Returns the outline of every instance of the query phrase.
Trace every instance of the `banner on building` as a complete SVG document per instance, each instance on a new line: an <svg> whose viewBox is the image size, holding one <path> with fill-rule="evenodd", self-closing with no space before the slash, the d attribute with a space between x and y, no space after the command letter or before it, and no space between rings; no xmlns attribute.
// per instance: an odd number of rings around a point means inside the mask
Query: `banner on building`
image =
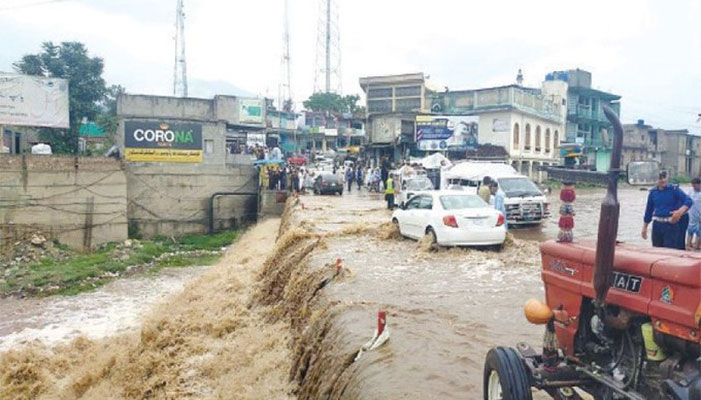
<svg viewBox="0 0 701 400"><path fill-rule="evenodd" d="M69 96L68 81L63 79L38 77L25 75L0 73L0 124L26 126L58 128L69 128Z"/></svg>
<svg viewBox="0 0 701 400"><path fill-rule="evenodd" d="M239 123L246 123L263 124L263 117L264 99L247 99L239 98Z"/></svg>
<svg viewBox="0 0 701 400"><path fill-rule="evenodd" d="M448 116L416 115L416 136L417 148L420 150L435 150L462 151L476 148L478 143L478 127L479 117L475 116Z"/></svg>
<svg viewBox="0 0 701 400"><path fill-rule="evenodd" d="M202 162L202 126L197 124L157 122L126 121L125 126L125 157L127 161L142 162L182 162L195 163Z"/></svg>

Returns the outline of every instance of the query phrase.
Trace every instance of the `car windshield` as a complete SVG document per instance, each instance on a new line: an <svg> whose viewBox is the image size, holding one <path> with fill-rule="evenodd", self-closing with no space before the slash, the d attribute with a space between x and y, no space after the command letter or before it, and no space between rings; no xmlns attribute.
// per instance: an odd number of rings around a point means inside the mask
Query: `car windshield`
<svg viewBox="0 0 701 400"><path fill-rule="evenodd" d="M429 179L425 178L423 179L412 179L408 181L406 188L408 190L420 191L425 190L433 190L433 185L432 183Z"/></svg>
<svg viewBox="0 0 701 400"><path fill-rule="evenodd" d="M487 203L485 203L482 199L475 195L444 195L439 197L442 205L445 210L454 210L476 208L488 207Z"/></svg>
<svg viewBox="0 0 701 400"><path fill-rule="evenodd" d="M499 178L498 181L499 186L504 192L507 197L541 196L542 194L538 188L532 181L525 177L515 177L513 178Z"/></svg>

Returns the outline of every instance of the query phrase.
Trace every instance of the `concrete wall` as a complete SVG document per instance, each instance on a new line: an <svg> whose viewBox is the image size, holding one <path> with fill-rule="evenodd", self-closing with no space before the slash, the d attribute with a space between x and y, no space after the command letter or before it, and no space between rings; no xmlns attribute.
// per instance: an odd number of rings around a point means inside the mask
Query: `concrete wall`
<svg viewBox="0 0 701 400"><path fill-rule="evenodd" d="M257 191L257 176L252 165L229 165L142 163L131 163L126 166L129 202L127 212L132 233L147 237L156 235L177 236L188 233L201 233L207 231L209 222L208 214L210 197L216 192ZM215 230L237 227L246 222L255 221L257 210L257 196L221 196L214 201Z"/></svg>
<svg viewBox="0 0 701 400"><path fill-rule="evenodd" d="M62 156L24 156L2 155L0 159L0 244L8 244L19 238L38 231L51 238L55 238L75 249L89 249L107 242L122 241L127 238L127 218L126 214L127 194L126 177L121 163L112 159Z"/></svg>

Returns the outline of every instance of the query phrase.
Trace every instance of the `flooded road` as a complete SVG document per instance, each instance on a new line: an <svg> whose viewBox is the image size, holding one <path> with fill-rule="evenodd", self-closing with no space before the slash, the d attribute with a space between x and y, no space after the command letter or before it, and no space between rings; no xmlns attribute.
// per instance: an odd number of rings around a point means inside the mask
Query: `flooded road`
<svg viewBox="0 0 701 400"><path fill-rule="evenodd" d="M647 188L625 186L618 189L618 198L621 205L620 210L618 240L633 244L642 245L648 243L640 237L647 196ZM598 221L601 201L605 193L605 188L598 189L589 188L585 189L576 189L576 200L574 204L575 214L575 227L574 231L575 237L584 238L596 238L598 227ZM553 214L549 220L541 226L518 229L511 230L517 238L542 241L556 238L558 231L559 190L555 190L548 196ZM682 187L686 191L690 188Z"/></svg>
<svg viewBox="0 0 701 400"><path fill-rule="evenodd" d="M0 398L35 399L169 398L309 399L480 399L482 391L483 360L490 347L527 342L539 349L543 328L531 325L523 318L522 307L527 298L544 298L540 275L539 242L557 236L557 215L541 227L513 230L516 238L508 242L504 250L446 249L431 251L420 243L397 236L381 195L354 192L343 196L306 196L290 200L281 220L261 221L229 249L220 264L207 270L179 269L158 278L123 279L93 293L70 298L54 297L32 300L2 300L4 321L0 321ZM620 239L641 244L638 234L646 193L635 189L622 189ZM575 238L593 237L597 231L599 203L604 190L578 190L576 206ZM378 310L386 310L390 341L354 361L359 348L374 335ZM552 194L553 211L560 206L556 196Z"/></svg>
<svg viewBox="0 0 701 400"><path fill-rule="evenodd" d="M189 267L185 268L165 268L156 276L134 277L114 281L95 291L74 296L54 296L43 298L20 299L9 297L0 300L0 307L3 317L0 321L0 352L6 351L17 345L37 341L50 345L66 342L80 336L95 339L133 330L139 327L142 318L153 305L161 302L170 294L181 291L186 283L200 275L208 267Z"/></svg>
<svg viewBox="0 0 701 400"><path fill-rule="evenodd" d="M320 268L340 256L351 277L340 279L324 288L325 300L333 310L328 331L315 351L330 352L329 360L322 357L319 370L304 371L314 378L302 377L300 398L367 399L408 398L481 399L483 362L488 349L497 345L513 346L519 342L527 342L539 349L544 328L528 324L522 312L523 303L530 298L545 299L540 274L539 241L556 238L557 234L557 216L541 227L513 230L516 238L502 251L458 249L442 249L436 252L428 251L415 241L393 237L386 239L380 234L391 217L380 195L355 192L344 196L305 196L300 199L305 205L293 218L291 226L314 227L313 231L326 233L324 244L310 253L306 263L311 269ZM601 188L577 191L575 237L594 237L598 227L599 205L604 192ZM623 189L621 193L621 239L636 243L642 242L638 235L646 194L636 189ZM386 310L391 339L382 347L366 354L359 361L349 364L332 360L345 360L373 335L378 309ZM559 209L559 198L552 194L553 209ZM342 371L335 375L326 374L322 371L336 368Z"/></svg>

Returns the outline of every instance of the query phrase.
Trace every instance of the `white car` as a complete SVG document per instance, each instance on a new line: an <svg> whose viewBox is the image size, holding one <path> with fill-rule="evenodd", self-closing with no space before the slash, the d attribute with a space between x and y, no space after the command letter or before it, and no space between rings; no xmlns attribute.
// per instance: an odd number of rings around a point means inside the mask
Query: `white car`
<svg viewBox="0 0 701 400"><path fill-rule="evenodd" d="M504 215L490 206L475 194L468 194L458 191L435 191L417 195L408 200L404 207L396 210L392 215L392 222L398 225L401 236L418 239L430 234L432 242L444 246L467 246L502 245L506 238L505 219Z"/></svg>
<svg viewBox="0 0 701 400"><path fill-rule="evenodd" d="M397 203L401 206L405 204L412 197L418 194L421 194L435 190L433 184L425 175L423 176L409 179L405 179L402 184L401 190L397 196Z"/></svg>

